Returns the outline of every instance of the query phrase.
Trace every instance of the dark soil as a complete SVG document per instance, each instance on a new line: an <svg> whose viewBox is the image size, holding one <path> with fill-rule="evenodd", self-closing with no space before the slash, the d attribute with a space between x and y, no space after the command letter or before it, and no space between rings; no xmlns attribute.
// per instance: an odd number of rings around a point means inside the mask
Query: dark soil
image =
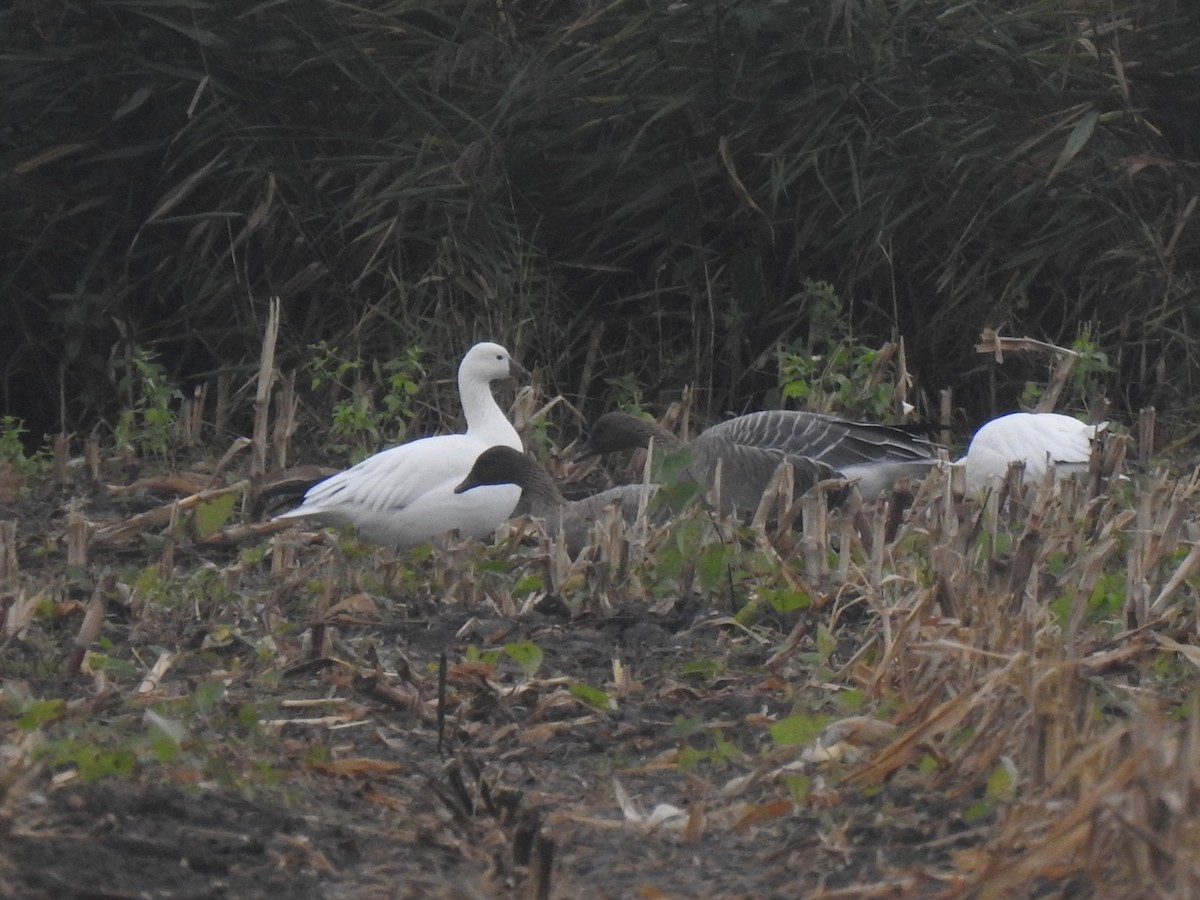
<svg viewBox="0 0 1200 900"><path fill-rule="evenodd" d="M297 564L273 576L267 539L210 549L179 539L171 577L151 584L166 551L158 528L121 547L95 547L84 571L63 566L61 500L49 498L0 509L0 518L18 521L21 591L45 591L48 603L24 631L4 638L4 836L0 851L0 895L14 897L651 897L921 896L945 891L952 854L979 839L962 817L972 798L933 794L901 781L868 791L839 781L852 764L805 762L802 744L773 739L771 725L794 713L834 719L854 713L826 676L853 654L866 616L843 615L832 654L817 652L816 635L829 613L820 609L773 615L746 627L729 618L746 598L720 595L584 604L550 595L516 613L511 579L539 568L538 546L463 547L401 557L342 548L329 538L296 548ZM106 573L131 590L115 592L82 673L64 676L85 608ZM115 500L96 496L87 511L96 523L119 521L164 502L162 496ZM38 724L13 725L38 700L65 702ZM138 693L148 671L164 651L172 661L157 685ZM541 650L541 661L521 667L512 652L526 640ZM591 706L587 689L607 692L612 709ZM179 728L166 742L155 716Z"/></svg>

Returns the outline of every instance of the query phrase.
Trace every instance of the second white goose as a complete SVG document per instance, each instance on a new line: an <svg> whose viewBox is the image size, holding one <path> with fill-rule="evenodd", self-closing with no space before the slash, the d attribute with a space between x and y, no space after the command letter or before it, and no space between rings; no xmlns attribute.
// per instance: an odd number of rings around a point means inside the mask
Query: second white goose
<svg viewBox="0 0 1200 900"><path fill-rule="evenodd" d="M362 539L376 544L403 547L415 546L456 528L463 537L485 537L510 515L520 497L520 488L510 484L493 485L465 495L454 491L482 452L493 445L502 445L521 451L521 439L496 402L491 390L492 380L529 375L500 344L487 342L474 345L464 356L458 371L458 386L467 425L466 432L421 438L382 451L309 488L300 506L275 518L310 518L324 525L353 525Z"/></svg>
<svg viewBox="0 0 1200 900"><path fill-rule="evenodd" d="M1006 477L1010 463L1020 461L1025 463L1025 480L1039 482L1050 467L1054 469L1056 479L1088 470L1094 440L1108 428L1108 422L1090 425L1067 415L1052 413L1029 413L1019 412L1004 415L988 421L976 431L963 458L957 462L965 466L966 492L973 495L988 487L994 487Z"/></svg>

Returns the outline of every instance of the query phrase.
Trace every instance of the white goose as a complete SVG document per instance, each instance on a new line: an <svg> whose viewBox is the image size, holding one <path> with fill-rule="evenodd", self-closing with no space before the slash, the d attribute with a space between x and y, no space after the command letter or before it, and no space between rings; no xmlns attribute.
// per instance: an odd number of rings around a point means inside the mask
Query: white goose
<svg viewBox="0 0 1200 900"><path fill-rule="evenodd" d="M987 487L996 487L1006 476L1010 462L1021 461L1025 463L1025 479L1036 483L1040 481L1050 467L1054 469L1056 478L1063 478L1075 473L1087 471L1094 439L1107 428L1108 422L1090 425L1066 415L1054 413L1029 413L1020 412L1003 415L987 422L976 431L963 458L957 462L965 466L966 491L973 495Z"/></svg>
<svg viewBox="0 0 1200 900"><path fill-rule="evenodd" d="M512 513L522 493L515 485L489 486L464 495L454 491L482 452L495 444L522 450L520 437L492 396L490 383L495 379L529 375L499 344L487 342L474 345L465 355L458 370L458 386L467 424L466 433L426 437L386 449L309 488L300 506L275 518L310 518L324 525L354 525L362 539L376 544L403 547L414 546L456 528L463 537L485 537Z"/></svg>
<svg viewBox="0 0 1200 900"><path fill-rule="evenodd" d="M495 446L483 452L476 460L469 474L455 489L455 493L474 493L486 485L515 484L522 490L520 509L543 521L546 532L551 535L564 533L567 551L572 557L576 556L585 544L592 525L608 506L618 505L626 522L634 523L639 511L642 489L640 484L622 485L576 500L569 500L564 497L548 472L532 458L507 446ZM653 497L659 486L652 484L648 486L648 496Z"/></svg>
<svg viewBox="0 0 1200 900"><path fill-rule="evenodd" d="M754 509L777 465L786 458L794 464L797 495L819 480L839 477L857 483L864 500L872 500L893 485L902 474L922 478L937 461L937 447L892 426L855 422L821 414L800 411L770 410L743 415L714 425L699 434L688 444L701 481L711 484L719 461L722 468L722 483L736 507ZM678 439L663 427L623 412L609 412L598 419L577 458L648 445L651 438L668 448L681 445Z"/></svg>

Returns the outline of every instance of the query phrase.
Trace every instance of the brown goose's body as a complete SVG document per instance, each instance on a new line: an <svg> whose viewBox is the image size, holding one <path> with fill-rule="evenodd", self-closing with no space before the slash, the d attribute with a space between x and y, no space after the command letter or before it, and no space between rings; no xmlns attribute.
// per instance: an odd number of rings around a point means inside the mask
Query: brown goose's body
<svg viewBox="0 0 1200 900"><path fill-rule="evenodd" d="M857 483L864 499L874 499L903 475L923 477L937 461L937 447L891 426L855 422L826 415L796 411L774 410L747 414L712 426L685 446L691 452L693 478L711 486L719 465L726 502L739 509L754 509L777 466L785 460L793 464L797 494L823 479L842 478ZM684 446L673 434L656 424L625 413L611 412L598 419L579 457L647 446L652 439L660 446L675 448Z"/></svg>

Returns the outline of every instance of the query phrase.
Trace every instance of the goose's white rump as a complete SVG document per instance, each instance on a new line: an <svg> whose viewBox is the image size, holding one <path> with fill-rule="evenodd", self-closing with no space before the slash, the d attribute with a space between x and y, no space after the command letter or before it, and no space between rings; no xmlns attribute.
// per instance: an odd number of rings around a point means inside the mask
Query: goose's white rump
<svg viewBox="0 0 1200 900"><path fill-rule="evenodd" d="M1025 464L1025 479L1039 482L1049 468L1054 468L1056 479L1086 470L1091 456L1093 439L1107 428L1108 422L1090 425L1062 413L1010 413L990 420L976 431L961 462L965 467L966 490L974 494L986 487L994 487L1006 476L1010 463L1022 460Z"/></svg>
<svg viewBox="0 0 1200 900"><path fill-rule="evenodd" d="M300 506L275 518L310 518L324 525L354 525L362 539L377 544L404 547L414 546L456 528L463 537L485 537L510 515L521 495L516 485L495 485L456 495L454 489L470 471L478 455L495 444L522 450L521 439L494 399L490 385L493 380L527 374L501 345L488 342L474 345L463 358L458 371L458 386L467 424L467 432L418 439L384 450L317 484L307 492Z"/></svg>

